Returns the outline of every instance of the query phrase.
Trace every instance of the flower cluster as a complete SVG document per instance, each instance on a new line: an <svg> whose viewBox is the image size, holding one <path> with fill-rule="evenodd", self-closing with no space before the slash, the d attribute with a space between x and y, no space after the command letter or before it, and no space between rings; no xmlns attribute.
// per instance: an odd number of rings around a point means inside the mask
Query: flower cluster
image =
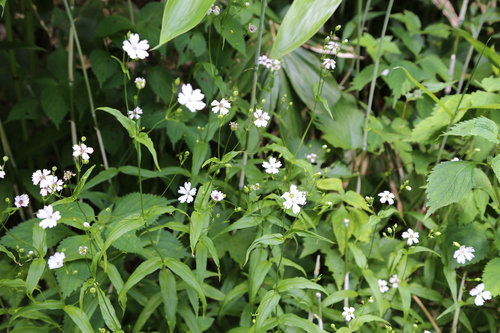
<svg viewBox="0 0 500 333"><path fill-rule="evenodd" d="M323 53L336 54L337 54L340 49L340 44L336 42L332 41L328 41L326 45L324 47L325 52Z"/></svg>
<svg viewBox="0 0 500 333"><path fill-rule="evenodd" d="M40 193L42 196L46 196L55 192L60 192L63 188L63 180L54 175L47 169L42 169L44 170L39 170L35 171L32 175L32 181L34 185L40 185Z"/></svg>
<svg viewBox="0 0 500 333"><path fill-rule="evenodd" d="M263 65L264 66L272 72L279 71L277 70L281 69L281 61L277 59L273 59L269 58L265 55L263 55L259 57L259 65Z"/></svg>
<svg viewBox="0 0 500 333"><path fill-rule="evenodd" d="M302 206L306 204L306 193L308 192L298 190L296 185L291 185L290 187L290 191L285 193L280 197L286 200L282 203L285 209L289 209L291 208L294 214L298 214L300 211Z"/></svg>

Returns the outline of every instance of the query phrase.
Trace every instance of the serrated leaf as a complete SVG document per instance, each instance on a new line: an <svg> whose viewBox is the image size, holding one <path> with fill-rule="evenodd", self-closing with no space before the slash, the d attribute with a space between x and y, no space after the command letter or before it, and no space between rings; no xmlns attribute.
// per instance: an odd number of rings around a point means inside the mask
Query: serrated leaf
<svg viewBox="0 0 500 333"><path fill-rule="evenodd" d="M40 107L39 102L36 98L29 96L25 96L22 100L15 104L13 108L12 108L6 121L6 123L11 121L23 119L37 119L40 115Z"/></svg>
<svg viewBox="0 0 500 333"><path fill-rule="evenodd" d="M479 117L459 123L453 126L448 132L444 133L445 135L468 136L479 136L484 138L496 144L500 143L500 141L498 138L498 125L493 121L485 117Z"/></svg>
<svg viewBox="0 0 500 333"><path fill-rule="evenodd" d="M294 1L287 12L278 32L271 51L271 58L278 59L302 45L314 35L332 15L340 4L342 0L303 0L299 1Z"/></svg>
<svg viewBox="0 0 500 333"><path fill-rule="evenodd" d="M90 55L89 60L92 66L92 70L96 76L98 80L99 84L101 88L106 80L112 76L119 68L117 62L113 59L109 53L103 50L96 49L92 51Z"/></svg>
<svg viewBox="0 0 500 333"><path fill-rule="evenodd" d="M459 267L476 263L486 257L489 245L486 238L484 225L477 223L468 224L463 226L454 221L448 225L444 234L444 238L446 242L444 245L443 252L445 252L449 261L448 267L453 270ZM457 242L461 245L468 247L472 247L475 251L473 253L474 257L470 261L466 259L464 264L458 263L457 259L453 257L454 253L457 249L457 247L453 246L453 242Z"/></svg>
<svg viewBox="0 0 500 333"><path fill-rule="evenodd" d="M62 297L66 298L72 294L78 288L90 277L90 271L88 263L86 260L81 260L69 261L65 260L64 265L65 269L59 269L55 270L55 272L60 289L62 293Z"/></svg>
<svg viewBox="0 0 500 333"><path fill-rule="evenodd" d="M500 258L496 258L489 261L486 265L483 274L482 278L485 285L485 290L490 291L493 297L500 295L500 285L498 282L498 278L500 275Z"/></svg>
<svg viewBox="0 0 500 333"><path fill-rule="evenodd" d="M106 37L116 33L120 31L126 32L127 30L131 30L133 27L129 19L126 17L118 15L111 16L107 16L100 20L99 24L95 31L95 37Z"/></svg>
<svg viewBox="0 0 500 333"><path fill-rule="evenodd" d="M149 86L153 89L154 93L162 99L166 103L170 103L172 95L172 87L173 81L171 72L164 68L155 66L147 70L147 82Z"/></svg>
<svg viewBox="0 0 500 333"><path fill-rule="evenodd" d="M443 162L437 165L431 172L428 178L426 191L427 197L427 205L429 209L425 217L426 218L436 211L437 209L458 201L465 197L475 186L475 180L474 175L475 163L467 161L452 161L448 162Z"/></svg>
<svg viewBox="0 0 500 333"><path fill-rule="evenodd" d="M40 98L42 108L45 113L50 119L58 130L60 124L66 115L69 111L69 105L66 96L68 96L68 90L58 86L56 87L48 87L42 90Z"/></svg>

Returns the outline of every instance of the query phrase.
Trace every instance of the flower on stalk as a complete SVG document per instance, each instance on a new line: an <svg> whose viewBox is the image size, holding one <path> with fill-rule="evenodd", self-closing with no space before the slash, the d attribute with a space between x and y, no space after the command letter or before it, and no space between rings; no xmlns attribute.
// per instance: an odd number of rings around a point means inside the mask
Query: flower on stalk
<svg viewBox="0 0 500 333"><path fill-rule="evenodd" d="M134 110L130 111L128 111L128 116L130 119L134 119L138 120L143 112L141 108L140 107L136 107Z"/></svg>
<svg viewBox="0 0 500 333"><path fill-rule="evenodd" d="M335 54L340 50L340 46L337 42L331 41L330 41L325 45L324 49L328 51L328 53Z"/></svg>
<svg viewBox="0 0 500 333"><path fill-rule="evenodd" d="M214 189L211 193L211 198L215 201L220 201L224 199L225 195L223 192L215 190Z"/></svg>
<svg viewBox="0 0 500 333"><path fill-rule="evenodd" d="M195 112L197 110L201 110L207 105L202 101L205 95L201 93L200 89L193 90L192 86L189 84L183 84L181 88L182 92L178 94L178 100L179 104L186 106L191 112Z"/></svg>
<svg viewBox="0 0 500 333"><path fill-rule="evenodd" d="M48 263L49 269L56 269L62 267L64 264L63 260L65 259L65 254L62 252L56 252L54 255L49 257Z"/></svg>
<svg viewBox="0 0 500 333"><path fill-rule="evenodd" d="M309 154L305 157L310 160L311 163L315 163L317 155L318 154L313 153Z"/></svg>
<svg viewBox="0 0 500 333"><path fill-rule="evenodd" d="M191 183L189 182L185 182L184 185L179 187L178 193L182 194L183 195L177 199L182 203L186 203L184 202L190 203L194 200L193 196L196 195L197 188L191 188Z"/></svg>
<svg viewBox="0 0 500 333"><path fill-rule="evenodd" d="M383 203L387 202L389 205L393 205L394 204L394 200L395 196L394 194L388 191L385 191L378 194L379 197L380 195L380 202Z"/></svg>
<svg viewBox="0 0 500 333"><path fill-rule="evenodd" d="M298 214L301 209L300 205L301 206L306 204L306 192L304 191L300 191L298 190L296 185L291 185L290 187L290 191L285 193L280 197L285 199L285 202L283 202L284 209L288 209L292 208L292 210L294 214Z"/></svg>
<svg viewBox="0 0 500 333"><path fill-rule="evenodd" d="M386 280L380 279L378 281L378 285L381 293L384 293L388 291L389 290L388 283Z"/></svg>
<svg viewBox="0 0 500 333"><path fill-rule="evenodd" d="M43 169L43 172L42 170L38 170L33 173L32 175L32 179L33 185L37 185L40 184L40 187L43 187L48 183L47 178L50 174L50 171L46 169Z"/></svg>
<svg viewBox="0 0 500 333"><path fill-rule="evenodd" d="M0 178L4 178L5 176L5 171L3 171L3 166L0 166Z"/></svg>
<svg viewBox="0 0 500 333"><path fill-rule="evenodd" d="M146 83L146 79L141 77L137 77L134 81L135 84L137 89L140 90L145 88Z"/></svg>
<svg viewBox="0 0 500 333"><path fill-rule="evenodd" d="M20 196L16 196L15 199L15 206L19 208L22 207L27 207L29 203L29 197L25 194L21 194Z"/></svg>
<svg viewBox="0 0 500 333"><path fill-rule="evenodd" d="M211 6L207 12L206 16L207 15L210 15L212 13L216 16L218 16L220 13L220 7L214 4L214 5Z"/></svg>
<svg viewBox="0 0 500 333"><path fill-rule="evenodd" d="M455 251L453 257L457 259L457 262L464 265L466 260L470 261L471 260L475 257L473 253L471 253L476 251L473 247L466 247L465 245L461 245L459 249Z"/></svg>
<svg viewBox="0 0 500 333"><path fill-rule="evenodd" d="M238 123L236 122L229 122L230 129L233 131L236 131L238 128Z"/></svg>
<svg viewBox="0 0 500 333"><path fill-rule="evenodd" d="M484 290L485 287L483 282L471 290L470 293L471 296L476 296L475 300L475 304L478 306L482 306L485 302L485 300L489 300L493 297L492 296L491 292L487 291Z"/></svg>
<svg viewBox="0 0 500 333"><path fill-rule="evenodd" d="M74 153L73 151L73 156L76 157L81 156L83 160L89 160L90 156L88 155L94 153L94 149L90 147L89 147L83 143L80 145L74 145L73 147Z"/></svg>
<svg viewBox="0 0 500 333"><path fill-rule="evenodd" d="M87 246L80 246L79 249L79 254L83 256L87 254L88 248Z"/></svg>
<svg viewBox="0 0 500 333"><path fill-rule="evenodd" d="M395 273L389 280L389 281L392 285L392 288L398 288L398 287L399 282L401 282L397 275Z"/></svg>
<svg viewBox="0 0 500 333"><path fill-rule="evenodd" d="M344 307L343 310L342 315L345 319L347 323L348 322L353 319L355 318L354 311L355 311L354 307Z"/></svg>
<svg viewBox="0 0 500 333"><path fill-rule="evenodd" d="M336 68L336 64L335 60L327 58L325 60L324 58L322 65L325 69L334 70Z"/></svg>
<svg viewBox="0 0 500 333"><path fill-rule="evenodd" d="M269 119L270 119L270 117L267 112L264 112L260 109L256 109L256 110L253 114L256 119L254 122L255 126L258 127L266 127Z"/></svg>
<svg viewBox="0 0 500 333"><path fill-rule="evenodd" d="M147 51L150 47L147 40L140 40L139 34L131 33L129 39L124 41L122 46L123 50L127 53L130 58L134 60L138 58L140 59L144 59L150 55Z"/></svg>
<svg viewBox="0 0 500 333"><path fill-rule="evenodd" d="M255 26L256 25L250 24L248 27L249 32L251 33L255 33L257 31L257 27Z"/></svg>
<svg viewBox="0 0 500 333"><path fill-rule="evenodd" d="M408 229L408 231L404 232L403 231L402 237L405 239L407 239L407 244L410 246L419 242L418 237L419 239L419 233L412 230L413 229Z"/></svg>
<svg viewBox="0 0 500 333"><path fill-rule="evenodd" d="M216 100L212 101L211 105L213 106L212 111L217 114L218 113L220 112L221 115L225 115L229 113L229 109L231 106L230 102L223 98L220 102Z"/></svg>
<svg viewBox="0 0 500 333"><path fill-rule="evenodd" d="M37 218L42 219L42 220L39 224L40 227L44 229L49 228L55 227L57 225L57 221L62 218L59 211L54 212L52 207L53 206L49 205L48 206L44 206L44 208L39 210L37 214L36 213Z"/></svg>
<svg viewBox="0 0 500 333"><path fill-rule="evenodd" d="M70 178L74 176L77 174L72 173L74 172L68 171L64 171L63 178L66 181L72 179Z"/></svg>
<svg viewBox="0 0 500 333"><path fill-rule="evenodd" d="M269 157L269 162L265 161L262 165L266 172L267 173L272 174L276 174L279 172L279 168L282 166L281 162L276 160L277 159L273 157Z"/></svg>

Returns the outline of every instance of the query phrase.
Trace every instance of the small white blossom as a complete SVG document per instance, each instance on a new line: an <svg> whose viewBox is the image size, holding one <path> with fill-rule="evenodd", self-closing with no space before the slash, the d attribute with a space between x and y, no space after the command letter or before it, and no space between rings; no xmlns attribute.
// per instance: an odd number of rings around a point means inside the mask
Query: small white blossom
<svg viewBox="0 0 500 333"><path fill-rule="evenodd" d="M419 233L412 230L413 229L408 229L408 231L404 232L403 231L402 237L405 239L407 239L407 244L410 246L419 242L418 237L419 239Z"/></svg>
<svg viewBox="0 0 500 333"><path fill-rule="evenodd" d="M380 202L383 203L387 202L389 205L393 205L394 204L394 200L395 196L394 194L388 191L385 191L378 194L379 197L380 195Z"/></svg>
<svg viewBox="0 0 500 333"><path fill-rule="evenodd" d="M63 261L65 258L65 254L62 252L57 252L52 256L49 257L48 263L49 269L56 269L61 267L64 265Z"/></svg>
<svg viewBox="0 0 500 333"><path fill-rule="evenodd" d="M15 206L19 208L22 207L27 207L29 203L29 197L25 194L21 194L20 196L16 196L14 200L15 202Z"/></svg>
<svg viewBox="0 0 500 333"><path fill-rule="evenodd" d="M66 181L72 179L70 178L74 176L77 174L72 173L74 172L68 171L64 171L63 178Z"/></svg>
<svg viewBox="0 0 500 333"><path fill-rule="evenodd" d="M139 34L131 33L129 39L124 41L122 47L125 52L127 52L128 56L132 59L144 59L150 55L147 51L149 49L149 45L147 40L140 40Z"/></svg>
<svg viewBox="0 0 500 333"><path fill-rule="evenodd" d="M128 116L130 119L134 119L138 120L143 112L141 108L140 107L136 107L134 110L128 111Z"/></svg>
<svg viewBox="0 0 500 333"><path fill-rule="evenodd" d="M90 156L88 155L94 153L94 149L90 147L89 147L83 143L80 145L74 145L73 147L74 153L73 151L73 156L76 157L81 156L83 160L89 160Z"/></svg>
<svg viewBox="0 0 500 333"><path fill-rule="evenodd" d="M263 55L259 57L258 61L259 65L261 65L266 66L268 59L269 58L265 55Z"/></svg>
<svg viewBox="0 0 500 333"><path fill-rule="evenodd" d="M459 161L461 160L457 157L453 157L455 158L451 159L451 161Z"/></svg>
<svg viewBox="0 0 500 333"><path fill-rule="evenodd" d="M381 293L384 293L388 291L389 289L388 284L386 280L379 279L378 282L379 288Z"/></svg>
<svg viewBox="0 0 500 333"><path fill-rule="evenodd" d="M213 106L212 111L217 114L218 113L220 112L221 115L225 115L229 113L229 108L231 108L231 103L225 99L223 98L220 102L216 100L215 100L210 104Z"/></svg>
<svg viewBox="0 0 500 333"><path fill-rule="evenodd" d="M220 7L216 5L212 5L207 12L206 16L207 15L210 15L212 13L216 16L220 15Z"/></svg>
<svg viewBox="0 0 500 333"><path fill-rule="evenodd" d="M271 174L277 174L279 171L279 169L282 165L280 161L277 161L277 159L273 157L269 157L269 162L265 161L262 165L266 172L266 173Z"/></svg>
<svg viewBox="0 0 500 333"><path fill-rule="evenodd" d="M202 101L205 95L198 89L193 90L191 84L183 84L181 88L182 92L178 94L178 100L179 104L186 106L191 112L195 112L197 110L201 110L207 105Z"/></svg>
<svg viewBox="0 0 500 333"><path fill-rule="evenodd" d="M387 76L389 73L389 69L386 69L382 71L380 75L383 76Z"/></svg>
<svg viewBox="0 0 500 333"><path fill-rule="evenodd" d="M51 175L50 174L50 171L46 169L42 170L38 170L33 173L32 175L32 179L33 185L38 185L39 183L41 188L47 184L47 176Z"/></svg>
<svg viewBox="0 0 500 333"><path fill-rule="evenodd" d="M247 1L245 4L246 7L249 7L250 5L249 1L248 3Z"/></svg>
<svg viewBox="0 0 500 333"><path fill-rule="evenodd" d="M39 225L43 229L55 227L57 225L57 221L62 218L59 211L54 212L52 207L53 206L49 205L48 206L44 206L44 208L39 210L37 214L36 217L43 220L39 223Z"/></svg>
<svg viewBox="0 0 500 333"><path fill-rule="evenodd" d="M453 257L457 259L457 262L464 265L466 260L470 261L471 260L475 257L473 253L471 253L476 251L473 247L466 247L465 245L461 245L459 249L455 251Z"/></svg>
<svg viewBox="0 0 500 333"><path fill-rule="evenodd" d="M197 188L191 188L191 183L189 182L185 182L184 185L179 187L178 193L182 194L183 195L177 199L182 203L186 202L190 203L194 200L193 196L196 195Z"/></svg>
<svg viewBox="0 0 500 333"><path fill-rule="evenodd" d="M309 154L305 157L310 160L311 163L315 163L317 155L318 154L313 153Z"/></svg>
<svg viewBox="0 0 500 333"><path fill-rule="evenodd" d="M335 60L327 58L325 60L324 58L322 65L325 69L334 70L336 68L336 64Z"/></svg>
<svg viewBox="0 0 500 333"><path fill-rule="evenodd" d="M255 33L257 31L257 27L255 26L256 25L250 24L248 27L249 32L251 33Z"/></svg>
<svg viewBox="0 0 500 333"><path fill-rule="evenodd" d="M399 282L401 282L397 275L395 273L389 280L389 281L392 285L392 288L398 288L398 287Z"/></svg>
<svg viewBox="0 0 500 333"><path fill-rule="evenodd" d="M134 81L135 84L138 90L144 89L146 84L146 79L141 77L137 77Z"/></svg>
<svg viewBox="0 0 500 333"><path fill-rule="evenodd" d="M285 209L290 209L291 207L294 214L298 214L301 209L300 205L301 206L306 204L306 192L304 191L300 191L298 190L296 185L291 185L290 187L290 191L285 193L280 197L285 199L285 201L283 205Z"/></svg>
<svg viewBox="0 0 500 333"><path fill-rule="evenodd" d="M329 41L325 46L324 48L330 52L327 53L336 54L340 50L340 46L337 42L331 41Z"/></svg>
<svg viewBox="0 0 500 333"><path fill-rule="evenodd" d="M80 246L79 249L79 254L83 256L87 254L88 248L87 246Z"/></svg>
<svg viewBox="0 0 500 333"><path fill-rule="evenodd" d="M83 225L83 227L87 229L90 228L90 224L88 222L84 222Z"/></svg>
<svg viewBox="0 0 500 333"><path fill-rule="evenodd" d="M0 178L2 178L2 180L5 176L5 171L3 171L3 166L0 166Z"/></svg>
<svg viewBox="0 0 500 333"><path fill-rule="evenodd" d="M256 109L256 110L253 114L256 119L254 122L255 126L258 127L266 127L269 119L270 119L270 117L267 112L264 112L260 109Z"/></svg>
<svg viewBox="0 0 500 333"><path fill-rule="evenodd" d="M232 131L236 131L238 128L238 123L236 122L230 122L229 124L230 128Z"/></svg>
<svg viewBox="0 0 500 333"><path fill-rule="evenodd" d="M482 306L485 302L485 300L489 300L493 297L492 296L491 292L487 291L484 290L485 287L483 282L471 290L470 293L471 296L476 296L475 300L475 304L478 306Z"/></svg>
<svg viewBox="0 0 500 333"><path fill-rule="evenodd" d="M211 193L211 198L215 201L220 201L224 199L225 195L223 192L215 190L214 189Z"/></svg>
<svg viewBox="0 0 500 333"><path fill-rule="evenodd" d="M353 319L355 318L354 311L355 313L355 311L354 307L344 307L343 310L342 315L345 319L347 323L348 322Z"/></svg>

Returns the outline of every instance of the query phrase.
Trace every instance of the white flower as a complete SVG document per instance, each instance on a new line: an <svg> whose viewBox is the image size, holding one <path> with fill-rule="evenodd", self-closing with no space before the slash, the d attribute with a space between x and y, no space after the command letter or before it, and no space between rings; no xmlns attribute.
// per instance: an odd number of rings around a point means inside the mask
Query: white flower
<svg viewBox="0 0 500 333"><path fill-rule="evenodd" d="M485 300L489 300L493 297L492 296L491 292L487 291L484 290L485 287L483 282L471 290L470 293L471 296L476 296L475 300L475 304L478 306L482 306L484 304Z"/></svg>
<svg viewBox="0 0 500 333"><path fill-rule="evenodd" d="M224 199L225 195L223 192L215 190L214 189L211 193L211 198L215 201L220 201Z"/></svg>
<svg viewBox="0 0 500 333"><path fill-rule="evenodd" d="M130 111L128 111L128 116L130 119L134 119L138 120L143 112L141 108L140 107L136 107L134 110Z"/></svg>
<svg viewBox="0 0 500 333"><path fill-rule="evenodd" d="M4 178L5 176L5 171L3 171L3 166L0 166L0 178Z"/></svg>
<svg viewBox="0 0 500 333"><path fill-rule="evenodd" d="M269 68L271 72L278 71L281 67L281 61L277 59L273 59L268 67Z"/></svg>
<svg viewBox="0 0 500 333"><path fill-rule="evenodd" d="M455 158L451 159L451 161L459 161L461 160L457 157L453 157Z"/></svg>
<svg viewBox="0 0 500 333"><path fill-rule="evenodd" d="M193 197L196 193L197 189L195 188L191 188L191 183L189 182L184 182L184 187L182 186L179 187L178 193L183 194L182 196L178 198L181 203L185 202L190 203L194 200Z"/></svg>
<svg viewBox="0 0 500 333"><path fill-rule="evenodd" d="M389 206L390 205L394 204L394 200L395 196L394 194L388 191L385 191L377 195L381 197L380 200L380 202L383 203L388 202Z"/></svg>
<svg viewBox="0 0 500 333"><path fill-rule="evenodd" d="M387 292L389 289L388 284L386 280L379 279L378 281L379 289L380 287L380 292L383 293Z"/></svg>
<svg viewBox="0 0 500 333"><path fill-rule="evenodd" d="M318 154L312 153L310 154L309 154L305 157L308 159L309 159L311 163L314 163L316 159L317 155Z"/></svg>
<svg viewBox="0 0 500 333"><path fill-rule="evenodd" d="M64 181L65 179L66 181L72 179L70 178L74 176L77 174L75 174L70 171L64 171L63 177Z"/></svg>
<svg viewBox="0 0 500 333"><path fill-rule="evenodd" d="M352 307L344 307L343 310L342 315L345 319L347 323L348 322L353 319L355 318L354 311L356 310Z"/></svg>
<svg viewBox="0 0 500 333"><path fill-rule="evenodd" d="M306 192L297 190L297 189L296 185L291 185L290 187L290 191L285 193L280 197L285 199L285 202L283 202L284 209L288 209L292 208L292 210L294 214L299 214L301 207L299 206L307 204L306 203Z"/></svg>
<svg viewBox="0 0 500 333"><path fill-rule="evenodd" d="M327 69L334 70L336 68L336 64L335 60L327 58L323 60L322 66Z"/></svg>
<svg viewBox="0 0 500 333"><path fill-rule="evenodd" d="M36 185L40 184L40 187L44 187L47 183L47 176L51 175L50 174L50 171L46 169L42 170L38 170L33 173L32 176L32 181L34 185Z"/></svg>
<svg viewBox="0 0 500 333"><path fill-rule="evenodd" d="M17 196L15 198L15 206L19 208L22 207L27 207L29 203L29 197L25 194L21 194L23 195Z"/></svg>
<svg viewBox="0 0 500 333"><path fill-rule="evenodd" d="M225 115L228 114L229 110L228 110L231 106L230 102L223 98L220 102L216 100L215 100L210 104L213 106L212 111L217 114L219 111L221 115Z"/></svg>
<svg viewBox="0 0 500 333"><path fill-rule="evenodd" d="M432 333L430 331L426 330L425 329L423 333Z"/></svg>
<svg viewBox="0 0 500 333"><path fill-rule="evenodd" d="M268 57L265 55L263 55L259 57L258 61L259 65L264 65L264 67L267 63Z"/></svg>
<svg viewBox="0 0 500 333"><path fill-rule="evenodd" d="M87 229L90 228L90 224L88 222L84 222L83 225L83 227Z"/></svg>
<svg viewBox="0 0 500 333"><path fill-rule="evenodd" d="M65 255L62 251L61 253L57 252L52 256L51 255L48 261L48 265L50 269L56 269L61 267L64 265L63 260L65 259Z"/></svg>
<svg viewBox="0 0 500 333"><path fill-rule="evenodd" d="M191 112L195 112L197 110L201 110L207 105L202 101L205 95L201 93L201 89L196 89L193 91L191 84L184 84L181 88L182 92L178 96L178 101L181 105L185 105Z"/></svg>
<svg viewBox="0 0 500 333"><path fill-rule="evenodd" d="M269 157L269 162L265 161L262 165L264 169L265 168L266 173L272 174L276 174L279 172L279 168L282 166L281 162L276 160L277 159L273 157Z"/></svg>
<svg viewBox="0 0 500 333"><path fill-rule="evenodd" d="M340 46L337 42L331 41L329 41L325 46L324 48L330 52L327 53L335 54L340 50Z"/></svg>
<svg viewBox="0 0 500 333"><path fill-rule="evenodd" d="M386 69L382 71L380 75L383 76L387 76L389 73L390 72L389 69Z"/></svg>
<svg viewBox="0 0 500 333"><path fill-rule="evenodd" d="M122 46L123 50L127 52L128 56L132 59L144 59L150 55L147 51L150 47L147 40L140 40L139 34L131 33L129 39L124 41Z"/></svg>
<svg viewBox="0 0 500 333"><path fill-rule="evenodd" d="M257 27L255 26L256 25L250 24L248 27L249 32L251 33L255 33L257 31Z"/></svg>
<svg viewBox="0 0 500 333"><path fill-rule="evenodd" d="M392 285L392 288L398 288L398 287L399 282L401 282L397 275L395 273L389 280L389 281Z"/></svg>
<svg viewBox="0 0 500 333"><path fill-rule="evenodd" d="M87 246L80 246L79 249L79 254L83 256L87 254L88 248Z"/></svg>
<svg viewBox="0 0 500 333"><path fill-rule="evenodd" d="M220 8L216 5L212 5L207 12L206 16L207 15L210 15L212 13L216 16L218 16L220 13Z"/></svg>
<svg viewBox="0 0 500 333"><path fill-rule="evenodd" d="M270 119L270 117L267 112L264 112L260 109L256 109L256 110L253 114L256 119L254 122L255 126L258 127L266 127L269 119Z"/></svg>
<svg viewBox="0 0 500 333"><path fill-rule="evenodd" d="M94 149L85 145L83 142L81 145L74 145L73 147L74 151L72 156L77 157L81 155L83 160L89 160L90 156L88 155L94 152Z"/></svg>
<svg viewBox="0 0 500 333"><path fill-rule="evenodd" d="M236 122L229 122L230 129L233 131L236 131L238 128L238 123Z"/></svg>
<svg viewBox="0 0 500 333"><path fill-rule="evenodd" d="M37 214L36 217L43 220L39 223L39 226L43 228L43 229L55 227L57 225L57 221L62 218L59 211L54 212L52 207L53 206L49 205L48 206L44 206L44 208L39 210Z"/></svg>
<svg viewBox="0 0 500 333"><path fill-rule="evenodd" d="M465 245L461 245L459 249L455 251L453 257L456 258L458 263L465 264L466 259L467 260L469 261L472 260L475 256L471 253L476 251L473 247L466 247Z"/></svg>
<svg viewBox="0 0 500 333"><path fill-rule="evenodd" d="M407 244L410 246L419 242L418 237L419 239L419 234L418 232L414 232L412 229L408 229L408 231L407 232L403 232L402 237L405 239L407 239Z"/></svg>
<svg viewBox="0 0 500 333"><path fill-rule="evenodd" d="M141 77L137 77L134 81L135 84L138 90L144 89L146 84L146 79Z"/></svg>

